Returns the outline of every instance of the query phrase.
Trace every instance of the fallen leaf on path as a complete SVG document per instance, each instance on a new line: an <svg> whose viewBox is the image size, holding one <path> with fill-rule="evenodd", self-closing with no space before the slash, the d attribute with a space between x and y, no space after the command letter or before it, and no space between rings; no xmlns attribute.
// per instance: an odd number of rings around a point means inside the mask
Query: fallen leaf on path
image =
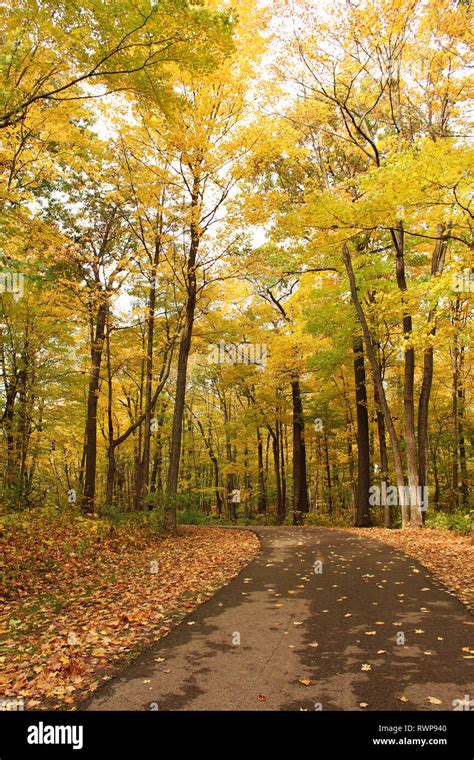
<svg viewBox="0 0 474 760"><path fill-rule="evenodd" d="M473 609L474 605L471 591L472 583L472 569L474 557L474 548L471 544L471 539L469 535L460 535L455 532L425 527L422 531L408 531L379 528L372 528L368 529L360 528L341 529L364 538L368 537L370 530L370 537L378 540L403 552L424 565L434 576L469 608ZM420 574L419 568L410 566L410 574ZM473 625L473 621L467 621L466 624Z"/></svg>
<svg viewBox="0 0 474 760"><path fill-rule="evenodd" d="M305 686L308 686L313 682L309 679L299 679L299 683L300 683Z"/></svg>

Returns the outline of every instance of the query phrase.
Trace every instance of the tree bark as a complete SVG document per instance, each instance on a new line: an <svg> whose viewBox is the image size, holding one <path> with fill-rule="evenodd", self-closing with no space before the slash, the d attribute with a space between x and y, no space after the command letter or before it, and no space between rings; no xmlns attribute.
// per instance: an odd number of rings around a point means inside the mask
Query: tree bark
<svg viewBox="0 0 474 760"><path fill-rule="evenodd" d="M385 483L387 488L389 483L389 478L388 459L386 437L385 420L379 404L378 393L376 386L374 384L374 401L376 408L377 429L378 435L380 458L380 465L381 469L380 478L381 483ZM386 503L384 505L384 527L390 528L392 521L392 510L390 505Z"/></svg>
<svg viewBox="0 0 474 760"><path fill-rule="evenodd" d="M467 467L466 449L464 431L464 419L465 397L465 391L463 377L464 351L464 346L461 346L459 354L459 376L460 374L458 389L458 430L459 456L461 480L461 496L462 506L467 510L469 506L469 487Z"/></svg>
<svg viewBox="0 0 474 760"><path fill-rule="evenodd" d="M410 342L412 334L412 317L405 309L405 301L402 294L403 314L403 326L405 346L404 357L404 381L403 390L405 438L408 479L410 490L409 502L410 506L410 527L422 527L422 519L421 504L419 496L418 462L415 429L414 383L415 363L415 354L414 349ZM396 252L396 277L398 286L403 295L407 290L405 270L404 247L404 232L403 223L399 221L396 228L391 230Z"/></svg>
<svg viewBox="0 0 474 760"><path fill-rule="evenodd" d="M309 511L306 458L306 450L304 436L304 421L301 394L300 381L297 379L291 382L292 396L293 424L293 511L300 513Z"/></svg>
<svg viewBox="0 0 474 760"><path fill-rule="evenodd" d="M332 484L329 454L328 440L327 435L324 429L324 437L325 459L326 473L328 494L328 498L327 502L328 506L328 513L331 517L333 512L332 487Z"/></svg>
<svg viewBox="0 0 474 760"><path fill-rule="evenodd" d="M355 522L356 527L368 527L372 525L369 502L370 476L369 431L368 403L367 398L365 366L364 362L363 341L361 336L355 335L353 339L354 367L357 420L357 439L358 463L356 521Z"/></svg>
<svg viewBox="0 0 474 760"><path fill-rule="evenodd" d="M277 434L273 429L269 428L272 441L272 447L274 463L274 467L276 484L276 515L278 524L282 524L284 520L285 514L282 493L281 478L280 461L279 440Z"/></svg>
<svg viewBox="0 0 474 760"><path fill-rule="evenodd" d="M257 445L258 467L258 482L259 486L258 501L258 514L265 514L267 505L266 502L265 477L264 472L263 449L263 445L260 428L261 427L257 426Z"/></svg>
<svg viewBox="0 0 474 760"><path fill-rule="evenodd" d="M432 386L434 366L434 357L433 346L429 345L424 351L422 384L420 392L418 407L418 454L419 484L422 488L428 486L428 461L429 443L428 438L429 404ZM438 225L438 238L433 253L431 265L431 277L442 274L444 266L448 237L445 233L445 225ZM436 331L436 325L434 321L436 308L429 311L428 323L433 325L428 334L429 338L435 337Z"/></svg>
<svg viewBox="0 0 474 760"><path fill-rule="evenodd" d="M86 425L86 453L84 486L81 509L88 514L93 514L95 510L95 500L97 453L97 414L100 378L100 370L102 358L108 307L108 303L105 297L99 305L94 333L91 346L91 366L89 376L89 382Z"/></svg>
<svg viewBox="0 0 474 760"><path fill-rule="evenodd" d="M399 440L387 401L379 364L375 353L369 328L359 297L350 253L348 248L345 244L342 250L344 263L349 279L352 301L361 325L366 351L371 367L373 377L377 390L380 404L391 442L398 489L400 494L402 518L402 527L409 527L410 521L410 510L405 498L405 484L402 458Z"/></svg>
<svg viewBox="0 0 474 760"><path fill-rule="evenodd" d="M153 357L154 353L154 337L155 317L156 295L156 277L159 261L161 248L159 239L155 243L153 262L151 270L151 277L148 300L146 352L145 377L145 412L143 436L143 450L141 462L140 485L139 502L142 507L147 501L149 490L150 460L152 412Z"/></svg>
<svg viewBox="0 0 474 760"><path fill-rule="evenodd" d="M179 348L172 428L170 452L167 480L164 527L171 532L175 532L177 523L176 505L182 434L182 426L185 403L188 361L191 345L197 296L196 262L200 240L199 226L196 217L199 205L200 187L199 179L195 178L192 192L191 207L192 219L190 227L191 237L189 253L186 268L186 278L187 298L185 312L184 326Z"/></svg>

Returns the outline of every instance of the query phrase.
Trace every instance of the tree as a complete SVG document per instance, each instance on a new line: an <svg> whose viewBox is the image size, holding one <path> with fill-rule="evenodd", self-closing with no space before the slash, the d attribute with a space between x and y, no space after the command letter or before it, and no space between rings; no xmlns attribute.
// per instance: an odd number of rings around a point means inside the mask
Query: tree
<svg viewBox="0 0 474 760"><path fill-rule="evenodd" d="M147 97L151 90L154 98L166 98L170 94L169 66L170 60L191 69L208 70L229 48L231 27L227 15L177 0L141 0L137 3L126 0L106 6L96 0L84 0L79 6L66 2L38 2L34 0L20 0L14 6L2 2L2 75L3 82L0 130L18 124L35 107L44 108L59 102L95 97L105 93L127 91Z"/></svg>

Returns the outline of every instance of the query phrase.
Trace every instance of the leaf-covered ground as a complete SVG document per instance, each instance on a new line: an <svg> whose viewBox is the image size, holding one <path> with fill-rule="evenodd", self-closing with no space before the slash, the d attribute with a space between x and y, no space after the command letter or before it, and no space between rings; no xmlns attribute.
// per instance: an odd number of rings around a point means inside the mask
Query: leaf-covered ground
<svg viewBox="0 0 474 760"><path fill-rule="evenodd" d="M470 536L459 534L444 530L438 530L427 528L420 530L394 530L382 528L352 528L347 530L368 538L373 538L401 550L416 559L429 569L438 580L470 609L474 611L474 546L471 545Z"/></svg>
<svg viewBox="0 0 474 760"><path fill-rule="evenodd" d="M260 545L252 532L203 527L181 527L179 537L157 535L143 525L112 526L106 522L77 519L50 519L29 515L8 522L0 531L0 555L5 568L1 578L0 633L3 651L0 660L0 699L22 699L26 709L73 709L78 700L93 691L147 644L165 635L197 605L206 600L254 557Z"/></svg>

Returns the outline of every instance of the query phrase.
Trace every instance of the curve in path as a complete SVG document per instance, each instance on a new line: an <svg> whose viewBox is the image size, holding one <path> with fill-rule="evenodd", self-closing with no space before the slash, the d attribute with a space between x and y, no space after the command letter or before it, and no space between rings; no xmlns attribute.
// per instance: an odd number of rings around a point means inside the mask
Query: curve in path
<svg viewBox="0 0 474 760"><path fill-rule="evenodd" d="M256 530L261 541L261 553L231 582L113 680L99 690L87 704L87 710L362 710L453 710L453 701L474 693L472 681L472 660L465 659L463 648L469 645L471 615L425 568L409 556L382 543L338 530L296 527L269 527ZM465 673L471 672L470 685Z"/></svg>

